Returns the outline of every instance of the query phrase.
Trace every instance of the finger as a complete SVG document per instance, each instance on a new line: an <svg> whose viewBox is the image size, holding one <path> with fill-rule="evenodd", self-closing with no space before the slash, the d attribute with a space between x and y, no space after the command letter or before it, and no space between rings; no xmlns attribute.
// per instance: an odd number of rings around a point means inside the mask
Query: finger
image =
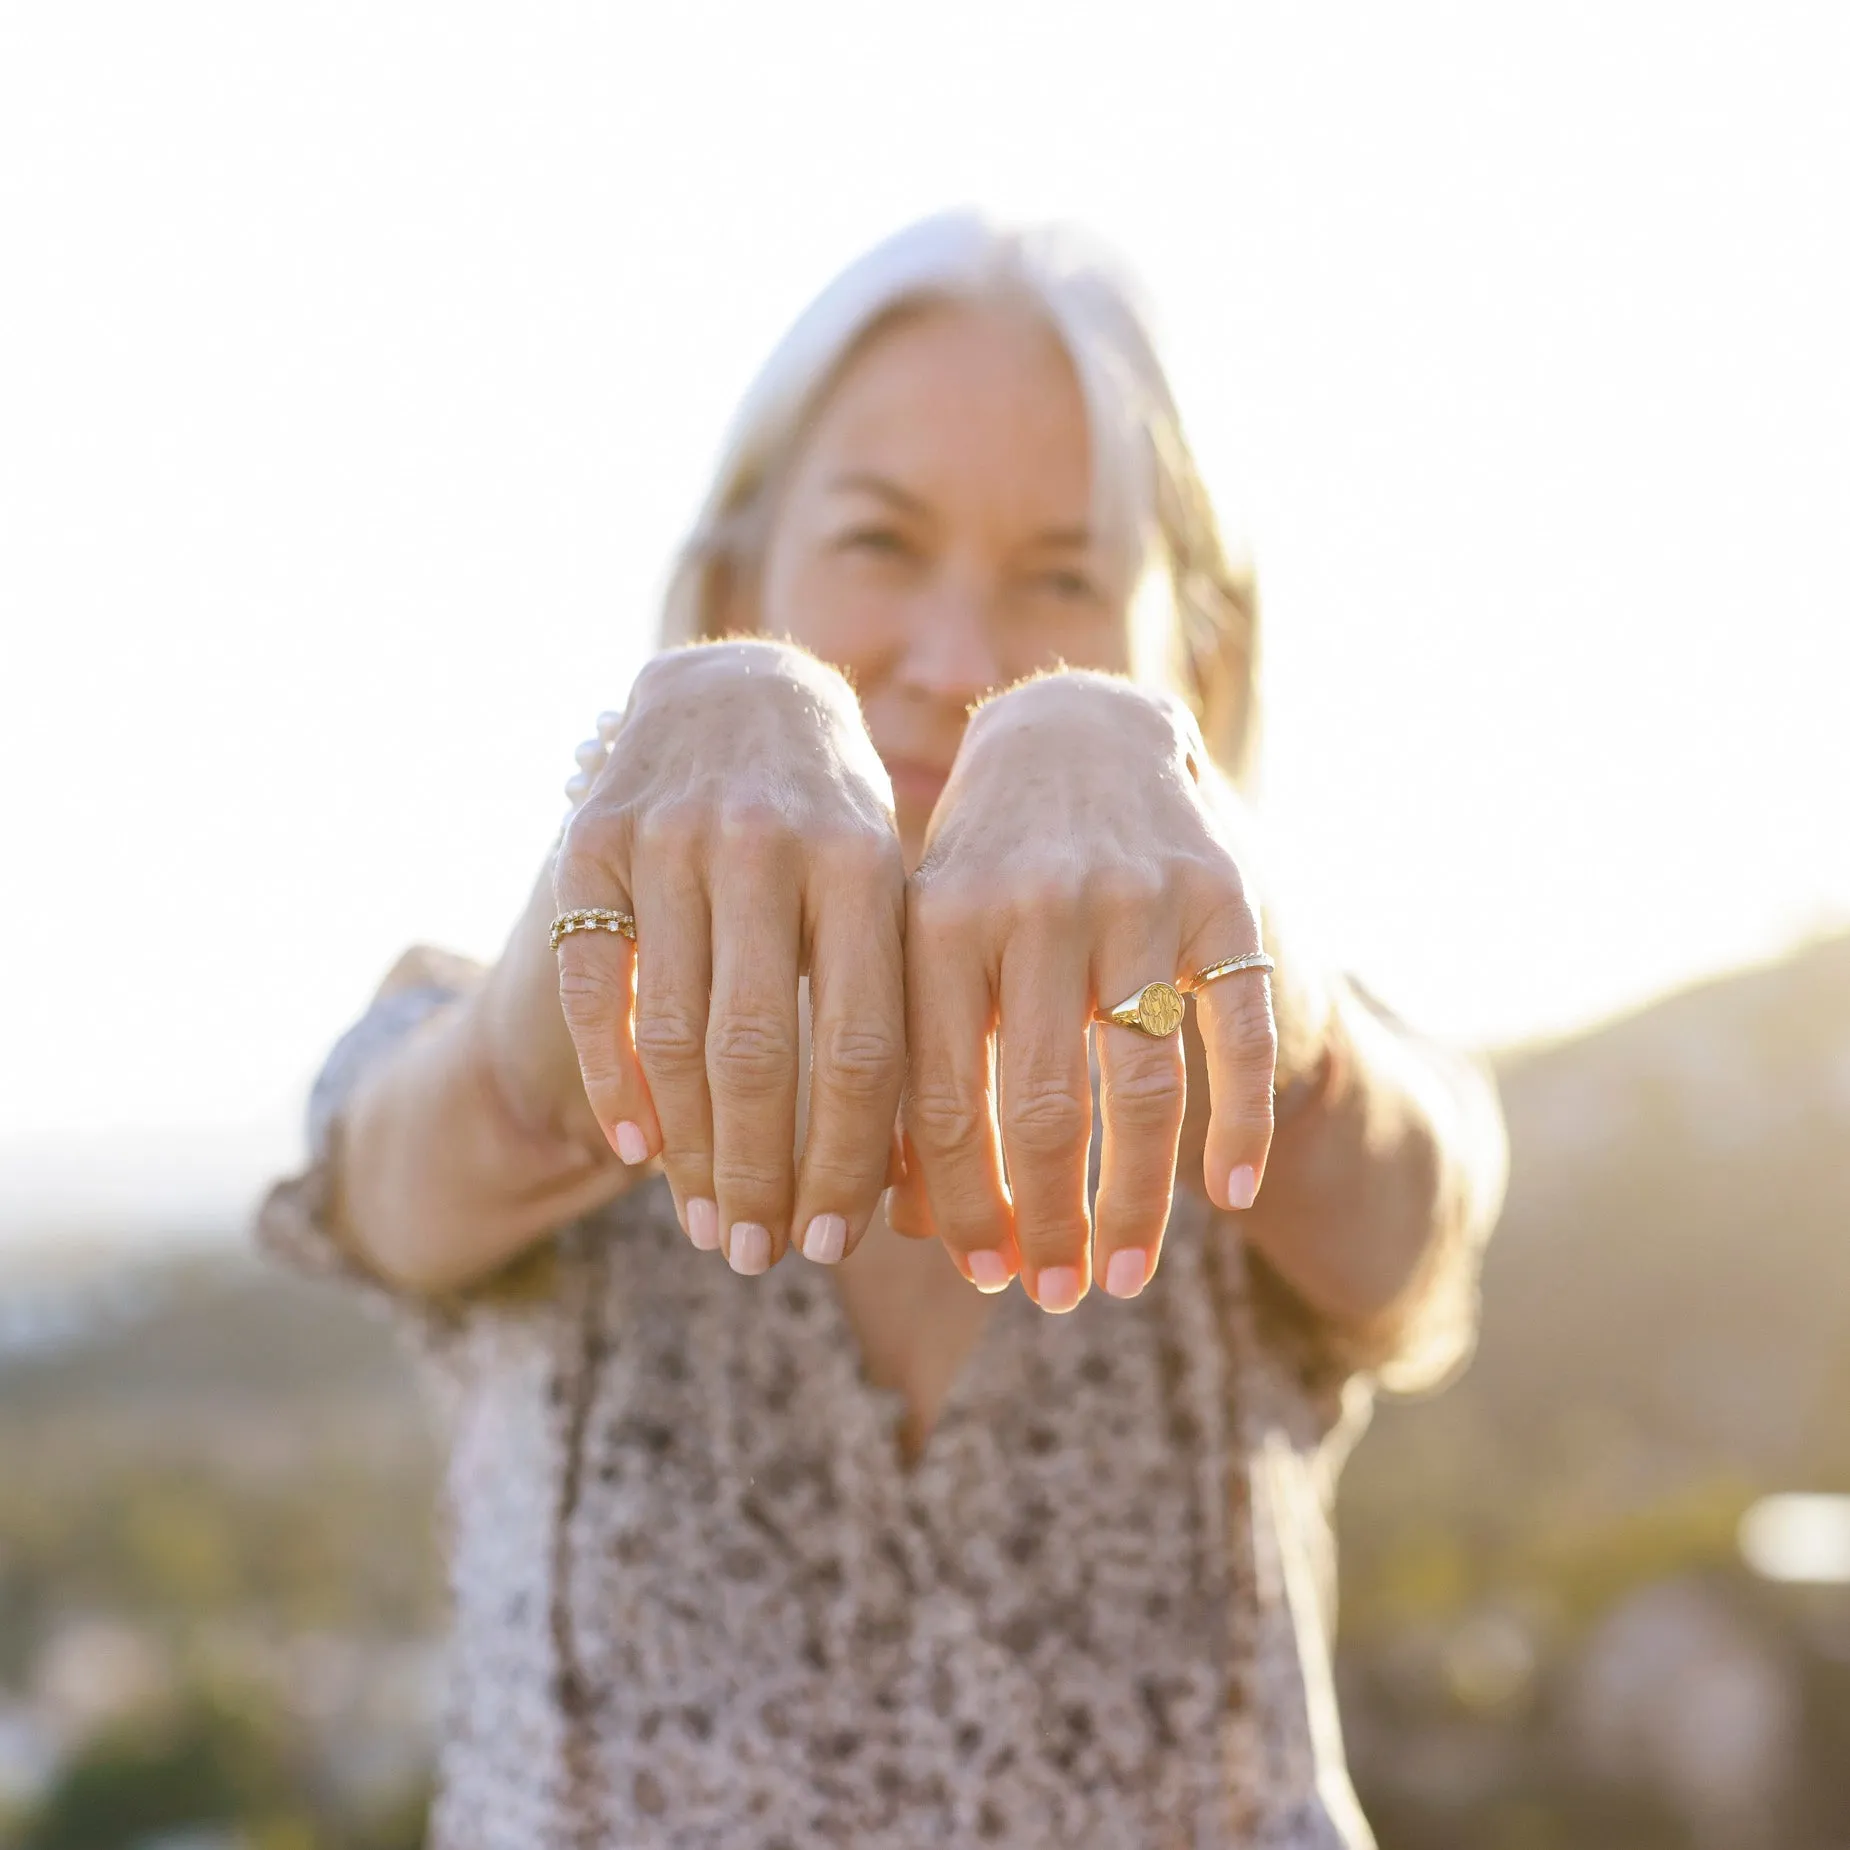
<svg viewBox="0 0 1850 1850"><path fill-rule="evenodd" d="M856 872L831 862L818 867L821 906L811 938L809 985L811 1012L809 1115L791 1228L805 1256L819 1263L835 1264L857 1245L878 1203L892 1151L895 1123L905 1076L903 885L883 858Z"/></svg>
<svg viewBox="0 0 1850 1850"><path fill-rule="evenodd" d="M691 853L651 854L637 871L638 974L634 1032L638 1054L658 1118L662 1162L684 1230L696 1248L711 1251L721 1244L713 1175L713 1120L707 1080L706 1045L712 977L709 900L698 865Z"/></svg>
<svg viewBox="0 0 1850 1850"><path fill-rule="evenodd" d="M914 885L906 928L906 1010L909 1071L903 1108L909 1185L924 1187L930 1218L962 1274L986 1293L1004 1289L1020 1268L996 1122L990 1039L995 1019L994 997L975 913Z"/></svg>
<svg viewBox="0 0 1850 1850"><path fill-rule="evenodd" d="M1094 1027L1100 1067L1102 1134L1100 1181L1094 1208L1093 1264L1097 1278L1113 1297L1135 1297L1154 1275L1169 1214L1186 1097L1185 1062L1180 1032L1156 1038L1119 1025L1102 1023ZM1108 1007L1140 988L1139 972L1154 966L1147 945L1131 955L1112 958L1096 991Z"/></svg>
<svg viewBox="0 0 1850 1850"><path fill-rule="evenodd" d="M1088 1056L1089 980L1083 958L1060 951L1057 938L1003 959L999 1035L1001 1130L1024 1282L1040 1308L1057 1312L1073 1309L1090 1284L1090 1225L1086 1195L1093 1110Z"/></svg>
<svg viewBox="0 0 1850 1850"><path fill-rule="evenodd" d="M1195 994L1207 1064L1211 1106L1204 1158L1204 1182L1210 1199L1223 1208L1242 1210L1251 1206L1262 1182L1272 1137L1277 1040L1269 979L1262 970L1248 970L1210 981ZM1240 955L1258 944L1257 924L1249 917L1242 933L1225 932L1212 940L1214 947L1195 967L1216 959Z"/></svg>
<svg viewBox="0 0 1850 1850"><path fill-rule="evenodd" d="M609 1144L627 1164L642 1163L660 1147L659 1124L632 1038L635 968L635 950L629 939L600 928L562 934L557 950L560 1005L576 1053L587 1100ZM574 825L560 851L554 873L554 899L560 913L589 906L628 912L629 903L610 861L611 831L592 818Z"/></svg>
<svg viewBox="0 0 1850 1850"><path fill-rule="evenodd" d="M907 1152L907 1142L902 1133L895 1147L895 1158L889 1169L889 1179L882 1206L886 1224L892 1231L906 1238L925 1240L939 1237L916 1155Z"/></svg>
<svg viewBox="0 0 1850 1850"><path fill-rule="evenodd" d="M731 844L712 880L712 989L705 1048L713 1127L713 1176L721 1247L735 1271L757 1275L776 1262L787 1244L794 1187L794 1142L799 1083L798 989L801 921L800 899L789 848Z"/></svg>

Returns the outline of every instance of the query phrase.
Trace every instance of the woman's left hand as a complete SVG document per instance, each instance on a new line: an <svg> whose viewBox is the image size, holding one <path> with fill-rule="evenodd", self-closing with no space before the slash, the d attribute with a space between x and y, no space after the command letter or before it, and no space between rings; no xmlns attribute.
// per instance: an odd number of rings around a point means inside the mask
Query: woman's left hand
<svg viewBox="0 0 1850 1850"><path fill-rule="evenodd" d="M971 1282L996 1290L1017 1273L1043 1310L1069 1310L1086 1290L1092 1269L1115 1296L1136 1295L1154 1271L1170 1206L1185 1100L1181 1033L1155 1038L1123 1025L1098 1026L1104 1141L1094 1232L1086 1199L1092 1104L1087 1037L1095 1016L1158 978L1176 985L1207 965L1260 949L1262 929L1234 839L1238 806L1201 783L1211 773L1197 727L1180 702L1104 675L1067 671L1024 684L988 702L972 718L909 892L906 952L909 1076L904 1112L909 1170L889 1212L901 1231L938 1234ZM1212 982L1198 993L1211 1096L1204 1183L1216 1206L1244 1209L1256 1194L1271 1140L1277 1040L1267 976L1254 970Z"/></svg>

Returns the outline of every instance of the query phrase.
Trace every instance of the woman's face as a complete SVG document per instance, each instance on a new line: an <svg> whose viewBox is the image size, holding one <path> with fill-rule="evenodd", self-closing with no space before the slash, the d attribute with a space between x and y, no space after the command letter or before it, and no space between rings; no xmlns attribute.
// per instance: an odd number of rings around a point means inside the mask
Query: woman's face
<svg viewBox="0 0 1850 1850"><path fill-rule="evenodd" d="M1093 530L1091 448L1085 406L1072 364L1059 338L1026 307L938 305L903 314L862 343L832 386L785 481L756 585L755 628L792 638L844 671L857 688L873 741L892 777L899 828L910 866L918 861L931 813L957 752L972 702L1036 670L1062 664L1124 673L1131 664L1127 593Z"/></svg>

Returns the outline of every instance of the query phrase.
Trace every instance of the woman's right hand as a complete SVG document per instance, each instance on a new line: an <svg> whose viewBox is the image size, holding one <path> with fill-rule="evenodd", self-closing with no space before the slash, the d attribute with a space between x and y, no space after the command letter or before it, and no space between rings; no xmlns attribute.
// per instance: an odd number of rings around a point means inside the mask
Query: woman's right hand
<svg viewBox="0 0 1850 1850"><path fill-rule="evenodd" d="M552 883L557 910L602 906L634 914L637 942L598 930L564 936L558 950L559 997L590 1107L612 1147L630 1164L660 1155L683 1226L696 1246L722 1248L735 1271L763 1272L795 1237L807 1256L830 1263L852 1249L870 1221L887 1178L905 1066L903 943L905 876L887 776L866 733L854 692L836 671L784 643L743 640L694 646L657 655L639 675L611 753L563 838ZM809 1115L799 1174L794 1150L801 1075L799 979L809 976L812 1026Z"/></svg>

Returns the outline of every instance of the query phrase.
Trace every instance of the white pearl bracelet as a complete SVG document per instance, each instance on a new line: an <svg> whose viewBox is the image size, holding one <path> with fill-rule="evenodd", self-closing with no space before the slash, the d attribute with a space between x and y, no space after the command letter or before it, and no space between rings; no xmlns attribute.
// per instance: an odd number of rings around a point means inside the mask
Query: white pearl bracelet
<svg viewBox="0 0 1850 1850"><path fill-rule="evenodd" d="M599 771L608 757L622 723L622 714L612 711L605 711L599 715L596 724L597 736L580 743L574 754L578 769L567 781L564 788L571 806L568 816L583 804Z"/></svg>

